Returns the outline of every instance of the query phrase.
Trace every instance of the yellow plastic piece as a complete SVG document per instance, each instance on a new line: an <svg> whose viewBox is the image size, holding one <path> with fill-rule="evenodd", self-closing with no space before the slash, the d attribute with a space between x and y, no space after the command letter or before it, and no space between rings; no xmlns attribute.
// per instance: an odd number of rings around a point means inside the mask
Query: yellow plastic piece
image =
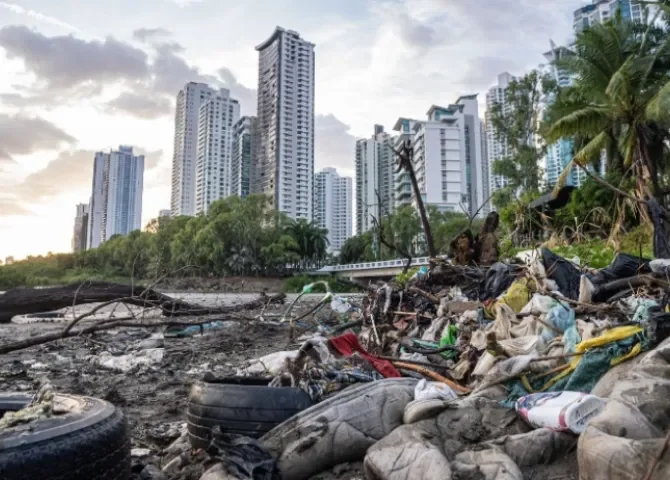
<svg viewBox="0 0 670 480"><path fill-rule="evenodd" d="M607 330L604 334L594 338L583 341L576 345L575 353L583 353L590 349L601 347L605 345L631 337L643 331L642 327L636 326L624 326ZM583 357L580 355L574 357L570 363L568 368L547 382L539 391L543 392L574 371ZM643 350L639 343L627 354L612 360L611 365L615 365L634 357Z"/></svg>
<svg viewBox="0 0 670 480"><path fill-rule="evenodd" d="M515 313L519 313L526 305L530 301L531 295L527 279L519 279L512 284L504 294L485 308L485 312L489 318L496 318L495 309L496 305L502 303L508 305Z"/></svg>

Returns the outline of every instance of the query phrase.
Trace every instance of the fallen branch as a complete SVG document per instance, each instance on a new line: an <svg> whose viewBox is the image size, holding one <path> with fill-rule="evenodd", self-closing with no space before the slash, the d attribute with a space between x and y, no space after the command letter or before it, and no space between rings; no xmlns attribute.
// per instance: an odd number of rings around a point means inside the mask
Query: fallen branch
<svg viewBox="0 0 670 480"><path fill-rule="evenodd" d="M439 305L440 301L440 299L434 295L419 288L418 287L410 286L407 290L410 292L414 293L425 298L431 302L431 303Z"/></svg>
<svg viewBox="0 0 670 480"><path fill-rule="evenodd" d="M391 361L392 362L396 362L401 361L405 363L428 367L445 371L445 375L449 375L451 368L447 366L434 363L408 359L401 359L396 357L388 356L378 355L378 358Z"/></svg>
<svg viewBox="0 0 670 480"><path fill-rule="evenodd" d="M39 313L56 310L74 305L104 302L112 303L122 301L126 303L138 306L151 305L161 309L163 315L170 317L174 316L224 314L259 308L268 300L279 301L285 297L281 294L269 299L265 295L254 301L239 305L230 306L208 307L190 303L165 295L150 288L136 285L132 286L105 282L88 282L84 285L78 284L61 287L38 289L20 288L11 290L0 296L0 323L9 322L16 315Z"/></svg>
<svg viewBox="0 0 670 480"><path fill-rule="evenodd" d="M129 322L135 317L123 317L110 321L106 321L80 329L56 332L42 335L11 343L0 346L0 354L5 354L62 339L83 336L92 333L111 329L119 327L132 328L180 327L186 327L199 326L201 329L201 334L204 331L203 326L217 320L215 319L209 319L196 322L188 322L166 321L146 323L138 322ZM251 317L238 316L225 319L228 321L235 321L252 320Z"/></svg>
<svg viewBox="0 0 670 480"><path fill-rule="evenodd" d="M640 287L646 286L650 288L654 287L661 288L667 291L670 287L670 282L664 279L658 278L651 275L638 275L638 276L616 280L613 281L600 286L594 291L593 296L594 301L604 301L614 295L624 291L630 292Z"/></svg>
<svg viewBox="0 0 670 480"><path fill-rule="evenodd" d="M395 367L415 371L432 379L433 380L444 383L458 393L467 394L471 392L471 390L462 386L455 382L443 376L424 367L402 361L392 361L392 363Z"/></svg>

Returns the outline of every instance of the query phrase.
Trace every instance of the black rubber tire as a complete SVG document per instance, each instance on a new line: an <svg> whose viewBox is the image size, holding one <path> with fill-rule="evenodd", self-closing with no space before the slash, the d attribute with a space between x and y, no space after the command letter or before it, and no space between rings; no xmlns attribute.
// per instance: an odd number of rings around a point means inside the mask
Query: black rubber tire
<svg viewBox="0 0 670 480"><path fill-rule="evenodd" d="M106 401L95 398L56 394L56 404L70 406L70 412L4 430L0 434L0 479L23 480L129 480L131 472L130 439L127 423L122 411ZM0 417L4 412L20 410L31 400L31 396L22 394L0 394Z"/></svg>
<svg viewBox="0 0 670 480"><path fill-rule="evenodd" d="M187 427L190 444L195 448L207 448L211 441L211 429L218 425L222 432L239 434L254 438L258 438L292 416L313 405L311 398L300 388L283 387L273 388L267 386L271 378L239 377L227 377L221 379L195 382L190 392L187 416Z"/></svg>

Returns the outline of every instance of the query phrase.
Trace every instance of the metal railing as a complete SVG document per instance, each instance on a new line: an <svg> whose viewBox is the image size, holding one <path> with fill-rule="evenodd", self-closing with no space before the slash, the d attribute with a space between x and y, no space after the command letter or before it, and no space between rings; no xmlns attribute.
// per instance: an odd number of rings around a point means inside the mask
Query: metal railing
<svg viewBox="0 0 670 480"><path fill-rule="evenodd" d="M326 266L316 271L321 272L336 272L360 270L370 270L394 267L403 267L406 265L407 259L396 259L394 260L371 262L353 264ZM421 266L429 264L429 257L424 257L412 258L411 266Z"/></svg>

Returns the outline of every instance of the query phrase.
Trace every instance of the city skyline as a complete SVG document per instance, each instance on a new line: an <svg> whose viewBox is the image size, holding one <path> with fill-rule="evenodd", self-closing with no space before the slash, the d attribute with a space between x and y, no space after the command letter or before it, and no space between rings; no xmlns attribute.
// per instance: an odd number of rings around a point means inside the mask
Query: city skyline
<svg viewBox="0 0 670 480"><path fill-rule="evenodd" d="M461 95L489 88L498 73L506 69L521 73L542 61L542 48L549 36L563 42L572 30L571 15L583 3L567 1L557 9L555 2L512 2L492 8L475 3L469 11L435 0L412 2L344 2L339 5L314 7L310 2L250 2L266 7L258 18L243 15L249 5L230 10L207 1L180 8L167 1L147 2L164 5L155 16L149 5L137 7L137 17L128 24L104 6L52 6L47 2L34 0L29 7L9 8L0 6L0 54L8 67L0 75L0 133L12 129L14 141L5 141L0 168L3 193L0 197L0 229L6 239L15 236L28 240L5 240L0 247L0 255L20 258L49 251L67 251L71 241L73 206L85 200L92 173L91 154L127 142L146 156L146 178L143 226L169 203L174 127L174 97L188 81L210 82L218 88L226 86L240 103L241 115L255 115L258 60L254 47L269 36L277 25L299 32L301 37L314 44L317 58L339 58L341 62L316 62L314 171L331 166L352 177L355 139L363 137L376 122L390 127L399 115L416 119L432 104L446 104ZM536 21L521 37L510 38L495 24L499 18L513 19L515 13ZM462 27L485 33L486 40L446 38L448 18L463 20ZM213 19L193 28L175 22L175 18L208 19L227 10L225 35ZM103 11L109 21L107 29L94 36L86 29L87 21ZM443 73L442 58L460 63L459 75ZM48 59L39 53L51 45L62 47L62 58ZM36 233L45 228L53 232L47 241ZM79 48L80 56L68 56L68 48ZM31 130L31 138L20 135ZM329 22L317 21L325 15Z"/></svg>

